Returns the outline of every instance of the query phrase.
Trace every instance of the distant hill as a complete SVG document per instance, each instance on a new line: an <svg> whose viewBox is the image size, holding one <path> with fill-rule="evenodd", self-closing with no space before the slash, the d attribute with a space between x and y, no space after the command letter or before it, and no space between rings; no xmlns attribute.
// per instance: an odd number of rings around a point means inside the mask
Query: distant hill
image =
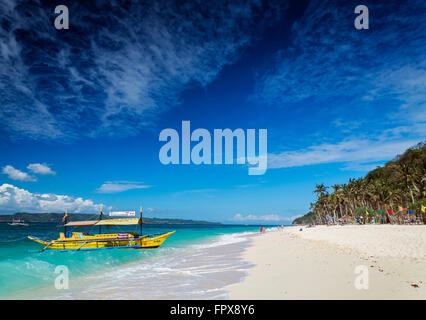
<svg viewBox="0 0 426 320"><path fill-rule="evenodd" d="M295 219L292 223L292 225L301 225L310 224L314 224L316 220L316 217L314 213L313 212L309 212L303 216Z"/></svg>
<svg viewBox="0 0 426 320"><path fill-rule="evenodd" d="M17 213L10 215L0 215L0 222L9 222L15 219L21 219L27 222L50 223L61 223L64 213ZM193 220L177 219L157 218L153 218L143 217L144 222L147 224L164 224L197 225L221 225L220 223L203 221ZM91 220L96 220L98 216L97 214L70 214L70 221ZM104 215L102 219L110 219L111 217Z"/></svg>

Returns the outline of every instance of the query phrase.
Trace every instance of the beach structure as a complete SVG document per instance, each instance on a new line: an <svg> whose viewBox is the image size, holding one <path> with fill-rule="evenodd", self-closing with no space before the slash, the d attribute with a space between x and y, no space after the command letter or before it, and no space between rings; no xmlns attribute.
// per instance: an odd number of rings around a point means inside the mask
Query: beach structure
<svg viewBox="0 0 426 320"><path fill-rule="evenodd" d="M353 217L349 215L346 215L342 217L341 220L344 223L350 223L354 221L354 218Z"/></svg>
<svg viewBox="0 0 426 320"><path fill-rule="evenodd" d="M85 251L107 249L140 249L157 248L175 231L159 234L142 235L142 226L144 223L142 219L142 208L140 208L140 218L134 218L102 219L103 213L101 207L99 218L96 220L80 221L68 222L69 217L66 211L63 219L64 225L64 232L61 232L59 238L55 240L43 240L33 236L28 236L29 239L34 241L43 245L42 251L49 250L72 251ZM102 233L102 227L123 226L129 226L132 225L140 226L140 233L132 232L106 233ZM91 234L84 232L67 232L67 227L92 227L94 226L99 227L99 234ZM122 212L120 212L119 216L122 216Z"/></svg>

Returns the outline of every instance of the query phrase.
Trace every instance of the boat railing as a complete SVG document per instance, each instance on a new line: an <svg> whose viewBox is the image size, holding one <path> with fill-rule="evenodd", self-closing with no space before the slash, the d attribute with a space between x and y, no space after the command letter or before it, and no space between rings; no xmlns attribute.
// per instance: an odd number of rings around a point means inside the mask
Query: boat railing
<svg viewBox="0 0 426 320"><path fill-rule="evenodd" d="M129 241L130 243L137 240L145 238L160 236L166 234L164 233L160 233L156 234L153 234L145 235L141 237L135 238L126 239L120 238L97 239L90 240L84 239L74 239L58 240L54 240L56 244L57 243L63 243L76 242L80 243L81 242L85 243L98 242L102 242L121 241Z"/></svg>
<svg viewBox="0 0 426 320"><path fill-rule="evenodd" d="M78 251L85 245L88 243L87 241L83 243L77 250Z"/></svg>
<svg viewBox="0 0 426 320"><path fill-rule="evenodd" d="M141 237L139 238L149 237L153 237L160 236L165 234L167 233L155 233L157 234L152 234L144 235Z"/></svg>
<svg viewBox="0 0 426 320"><path fill-rule="evenodd" d="M132 241L136 239L129 239L114 238L110 238L108 239L95 239L91 240L77 239L59 240L54 240L56 244L57 243L65 243L76 242L80 243L81 242L85 243L85 242L89 243L94 242L102 242L121 241ZM137 239L139 238L135 238Z"/></svg>
<svg viewBox="0 0 426 320"><path fill-rule="evenodd" d="M53 241L49 242L45 247L43 247L41 251L43 252L44 251L51 245L53 244Z"/></svg>

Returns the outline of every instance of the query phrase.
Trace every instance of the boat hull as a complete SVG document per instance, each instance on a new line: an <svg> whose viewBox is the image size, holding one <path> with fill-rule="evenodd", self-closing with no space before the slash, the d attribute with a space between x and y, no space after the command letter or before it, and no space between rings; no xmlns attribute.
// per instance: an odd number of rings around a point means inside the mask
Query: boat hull
<svg viewBox="0 0 426 320"><path fill-rule="evenodd" d="M169 236L175 232L175 231L170 232L158 235L148 235L140 238L128 239L116 239L118 238L109 239L106 237L100 237L96 240L96 235L81 239L62 239L47 241L36 238L37 237L28 236L28 238L44 246L42 250L53 250L68 251L72 250L77 251L87 251L105 249L147 249L159 247Z"/></svg>

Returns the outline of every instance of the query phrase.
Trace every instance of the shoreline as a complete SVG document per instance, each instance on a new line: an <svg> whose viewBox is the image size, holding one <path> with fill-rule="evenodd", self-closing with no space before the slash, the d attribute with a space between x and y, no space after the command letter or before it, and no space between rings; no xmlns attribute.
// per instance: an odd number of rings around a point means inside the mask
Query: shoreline
<svg viewBox="0 0 426 320"><path fill-rule="evenodd" d="M290 226L278 231L271 230L251 238L250 244L240 256L253 265L248 271L246 278L241 282L227 287L230 299L410 299L426 299L426 225L407 226L399 225L347 225L343 226L318 226L311 228L300 226Z"/></svg>
<svg viewBox="0 0 426 320"><path fill-rule="evenodd" d="M246 270L253 266L240 257L239 253L245 250L249 243L249 238L253 236L254 231L244 231L219 235L182 247L165 249L169 252L142 258L140 260L128 262L109 269L83 275L71 276L69 280L69 290L57 290L51 285L47 286L43 285L19 291L3 299L55 299L66 300L80 299L84 300L103 299L119 300L124 299L136 300L140 299L153 300L160 300L164 299L179 300L203 299L207 300L218 299L229 299L228 292L224 289L229 285L242 281L246 274Z"/></svg>
<svg viewBox="0 0 426 320"><path fill-rule="evenodd" d="M57 291L52 287L41 287L16 295L16 299L161 299L181 300L202 299L208 300L221 299L376 299L426 299L426 225L407 226L389 225L344 225L346 226L287 227L277 231L274 227L263 234L251 231L223 234L180 248L169 248L170 252L126 263L103 271L70 278L70 290ZM356 289L354 282L359 275L355 273L358 266L365 266L368 273L368 290Z"/></svg>

